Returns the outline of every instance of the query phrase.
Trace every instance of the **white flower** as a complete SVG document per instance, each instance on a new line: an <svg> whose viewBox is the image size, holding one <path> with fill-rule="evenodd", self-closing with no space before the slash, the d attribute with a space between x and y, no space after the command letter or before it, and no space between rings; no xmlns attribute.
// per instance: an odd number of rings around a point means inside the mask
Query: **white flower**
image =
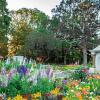
<svg viewBox="0 0 100 100"><path fill-rule="evenodd" d="M71 92L74 92L74 90L71 90Z"/></svg>
<svg viewBox="0 0 100 100"><path fill-rule="evenodd" d="M90 95L94 94L92 93L94 92L90 92Z"/></svg>

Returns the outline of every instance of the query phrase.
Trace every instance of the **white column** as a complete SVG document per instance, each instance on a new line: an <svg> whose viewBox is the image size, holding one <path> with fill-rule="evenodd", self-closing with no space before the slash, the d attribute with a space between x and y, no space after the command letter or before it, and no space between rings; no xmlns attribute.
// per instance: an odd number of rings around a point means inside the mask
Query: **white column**
<svg viewBox="0 0 100 100"><path fill-rule="evenodd" d="M96 55L93 51L91 54L92 54L93 62L93 68L97 67L95 65L95 63Z"/></svg>

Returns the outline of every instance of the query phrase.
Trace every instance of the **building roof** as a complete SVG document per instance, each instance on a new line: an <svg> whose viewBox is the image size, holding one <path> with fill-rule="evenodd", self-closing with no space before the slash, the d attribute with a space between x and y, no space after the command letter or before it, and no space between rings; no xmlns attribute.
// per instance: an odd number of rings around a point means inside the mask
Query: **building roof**
<svg viewBox="0 0 100 100"><path fill-rule="evenodd" d="M96 54L94 53L100 52L100 45L97 46L97 47L92 50L90 50L91 54Z"/></svg>
<svg viewBox="0 0 100 100"><path fill-rule="evenodd" d="M95 55L95 54L100 52L100 45L97 46L97 47L92 50L90 50L91 54L94 55Z"/></svg>
<svg viewBox="0 0 100 100"><path fill-rule="evenodd" d="M100 52L100 45L97 46L97 47L90 51L95 52Z"/></svg>

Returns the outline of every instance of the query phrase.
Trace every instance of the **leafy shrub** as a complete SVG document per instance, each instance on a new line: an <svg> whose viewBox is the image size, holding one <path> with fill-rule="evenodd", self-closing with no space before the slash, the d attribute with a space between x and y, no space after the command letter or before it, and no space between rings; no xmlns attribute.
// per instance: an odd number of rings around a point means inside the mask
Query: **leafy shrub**
<svg viewBox="0 0 100 100"><path fill-rule="evenodd" d="M88 73L88 69L86 68L80 68L76 70L75 71L72 75L72 78L76 80L78 80L85 81L87 77Z"/></svg>
<svg viewBox="0 0 100 100"><path fill-rule="evenodd" d="M10 80L7 87L6 88L6 92L7 96L9 96L13 97L17 95L18 94L26 94L31 92L31 83L26 80L25 78L21 79L20 78L19 76L15 76L15 77L11 79L13 80Z"/></svg>
<svg viewBox="0 0 100 100"><path fill-rule="evenodd" d="M36 92L47 93L51 91L53 88L54 90L53 82L52 81L48 81L50 80L45 78L43 79L39 79L37 82L36 89L37 87Z"/></svg>
<svg viewBox="0 0 100 100"><path fill-rule="evenodd" d="M100 79L95 79L93 78L89 80L90 86L90 90L91 92L95 92L96 95L100 95Z"/></svg>

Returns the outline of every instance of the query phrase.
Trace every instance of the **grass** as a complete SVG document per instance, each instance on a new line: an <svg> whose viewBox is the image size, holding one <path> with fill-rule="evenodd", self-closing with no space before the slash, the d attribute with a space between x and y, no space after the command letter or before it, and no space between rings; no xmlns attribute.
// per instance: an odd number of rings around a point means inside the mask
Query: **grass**
<svg viewBox="0 0 100 100"><path fill-rule="evenodd" d="M68 70L74 70L81 67L80 65L59 65L52 68L55 70L63 70L61 71Z"/></svg>

